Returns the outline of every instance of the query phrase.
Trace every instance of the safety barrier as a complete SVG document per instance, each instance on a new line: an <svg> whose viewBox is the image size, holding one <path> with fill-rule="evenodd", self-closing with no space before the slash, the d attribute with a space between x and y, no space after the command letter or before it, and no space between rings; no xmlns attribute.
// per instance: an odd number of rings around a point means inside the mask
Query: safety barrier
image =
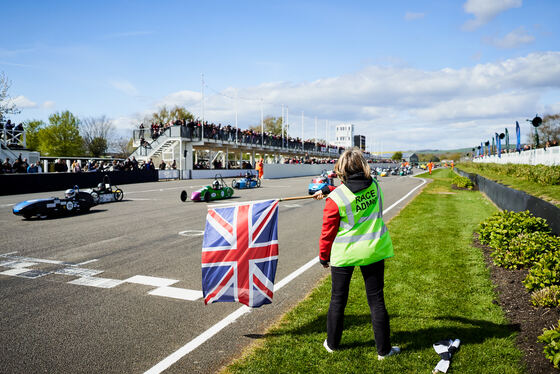
<svg viewBox="0 0 560 374"><path fill-rule="evenodd" d="M180 171L175 169L170 169L172 170L158 170L158 176L159 180L163 180L178 179L180 178Z"/></svg>
<svg viewBox="0 0 560 374"><path fill-rule="evenodd" d="M551 229L555 234L560 235L560 208L550 203L521 191L513 189L501 184L488 179L477 174L472 174L456 169L460 175L467 177L501 209L518 212L528 210L535 216L546 219Z"/></svg>
<svg viewBox="0 0 560 374"><path fill-rule="evenodd" d="M26 174L6 174L0 175L0 195L6 195L65 190L71 188L76 185L80 188L90 188L95 186L103 180L104 175L108 175L112 184L121 185L134 183L151 182L158 181L158 173L154 170L139 170L137 171L90 172L74 173L48 173Z"/></svg>
<svg viewBox="0 0 560 374"><path fill-rule="evenodd" d="M254 175L258 175L257 174L256 170L250 169L196 169L191 171L190 177L193 179L212 179L218 174L225 178L232 177L241 177L245 176L248 171Z"/></svg>

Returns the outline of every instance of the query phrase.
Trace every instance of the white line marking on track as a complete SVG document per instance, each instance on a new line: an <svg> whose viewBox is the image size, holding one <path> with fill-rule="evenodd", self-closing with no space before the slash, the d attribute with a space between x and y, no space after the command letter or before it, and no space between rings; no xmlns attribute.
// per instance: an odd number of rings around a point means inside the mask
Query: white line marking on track
<svg viewBox="0 0 560 374"><path fill-rule="evenodd" d="M150 295L161 296L179 299L183 300L194 301L201 298L203 295L202 291L193 290L173 287L161 287L149 292Z"/></svg>
<svg viewBox="0 0 560 374"><path fill-rule="evenodd" d="M92 277L99 274L103 273L103 271L99 270L88 269L73 267L67 267L69 268L65 268L54 271L54 274L63 275L67 275L83 277Z"/></svg>
<svg viewBox="0 0 560 374"><path fill-rule="evenodd" d="M198 236L202 236L204 233L204 231L200 230L186 230L178 233L178 235L188 237Z"/></svg>
<svg viewBox="0 0 560 374"><path fill-rule="evenodd" d="M92 247L96 248L97 247L102 247L102 246L111 242L116 241L124 237L122 236L118 236L116 237L110 238L95 242L90 242L74 248L75 252L77 250L82 250L86 248Z"/></svg>
<svg viewBox="0 0 560 374"><path fill-rule="evenodd" d="M16 276L22 273L28 272L31 269L21 268L14 268L16 269L12 269L2 272L0 272L0 275L3 275Z"/></svg>
<svg viewBox="0 0 560 374"><path fill-rule="evenodd" d="M124 282L139 284L158 287L162 287L169 286L175 283L179 282L179 280L163 278L147 276L140 275L136 275L132 277L124 280Z"/></svg>
<svg viewBox="0 0 560 374"><path fill-rule="evenodd" d="M11 256L12 259L17 260L25 261L42 263L55 264L63 264L63 262L62 261L52 260L40 259L28 257L18 256ZM4 255L0 255L3 257L8 257L7 253Z"/></svg>
<svg viewBox="0 0 560 374"><path fill-rule="evenodd" d="M0 266L12 268L25 268L37 265L39 263L33 262L29 262L14 260L16 261L8 261L2 262L1 261Z"/></svg>
<svg viewBox="0 0 560 374"><path fill-rule="evenodd" d="M235 311L186 344L168 356L150 369L145 372L145 374L158 374L169 368L172 365L189 353L197 348L243 315L250 312L252 309L244 305ZM277 291L286 285L291 281L311 267L319 261L318 257L315 257L301 267L290 274L275 285L274 289ZM389 211L420 187L427 182L422 179L423 183L413 189L402 198L385 210L385 212Z"/></svg>
<svg viewBox="0 0 560 374"><path fill-rule="evenodd" d="M6 207L9 207L15 205L15 203L12 203L8 204L2 204L1 203L0 208Z"/></svg>
<svg viewBox="0 0 560 374"><path fill-rule="evenodd" d="M89 277L82 277L66 283L71 284L101 288L112 288L119 285L124 282L121 280L111 279L107 278Z"/></svg>
<svg viewBox="0 0 560 374"><path fill-rule="evenodd" d="M19 253L16 251L12 251L14 252L10 252L2 254L0 256L1 257L7 256L15 253Z"/></svg>
<svg viewBox="0 0 560 374"><path fill-rule="evenodd" d="M76 264L76 266L78 266L84 265L98 261L98 259L93 259L91 260L86 261Z"/></svg>

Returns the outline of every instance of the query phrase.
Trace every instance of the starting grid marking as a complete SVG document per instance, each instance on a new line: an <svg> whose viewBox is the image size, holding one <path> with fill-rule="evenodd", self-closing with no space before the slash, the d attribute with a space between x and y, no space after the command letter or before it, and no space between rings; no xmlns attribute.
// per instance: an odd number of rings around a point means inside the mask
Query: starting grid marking
<svg viewBox="0 0 560 374"><path fill-rule="evenodd" d="M145 285L155 287L155 289L148 292L149 295L158 296L190 301L195 301L199 299L203 296L201 291L179 288L170 286L180 281L179 280L140 275L136 275L124 280L96 277L96 276L104 272L101 270L82 268L79 265L96 261L92 260L77 264L67 262L26 257L11 255L16 252L0 255L0 258L4 258L7 260L0 262L0 267L8 268L8 270L0 271L0 275L13 276L30 279L34 279L51 274L59 275L74 276L79 277L66 283L70 284L91 287L110 289L125 283ZM51 271L44 271L30 268L39 264L44 263L65 266L61 268Z"/></svg>

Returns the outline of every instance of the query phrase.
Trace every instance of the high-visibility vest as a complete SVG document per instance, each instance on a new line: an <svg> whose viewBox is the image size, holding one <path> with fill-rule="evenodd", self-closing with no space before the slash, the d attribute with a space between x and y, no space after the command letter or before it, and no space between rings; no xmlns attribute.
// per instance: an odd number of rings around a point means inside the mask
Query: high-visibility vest
<svg viewBox="0 0 560 374"><path fill-rule="evenodd" d="M382 219L383 211L383 197L377 181L372 180L372 184L367 188L355 194L351 192L349 188L343 184L331 192L328 197L336 203L339 209L340 221L338 232L331 249L330 262L332 266L362 266L374 263L394 255L392 242L388 231Z"/></svg>

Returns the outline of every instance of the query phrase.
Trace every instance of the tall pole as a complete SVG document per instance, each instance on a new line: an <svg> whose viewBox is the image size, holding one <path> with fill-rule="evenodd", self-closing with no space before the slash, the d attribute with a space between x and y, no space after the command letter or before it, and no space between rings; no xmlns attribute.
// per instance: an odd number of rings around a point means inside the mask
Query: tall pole
<svg viewBox="0 0 560 374"><path fill-rule="evenodd" d="M289 108L287 105L286 110L286 141L289 148Z"/></svg>
<svg viewBox="0 0 560 374"><path fill-rule="evenodd" d="M302 144L302 152L304 149L304 113L302 110L301 118L302 134L301 142Z"/></svg>
<svg viewBox="0 0 560 374"><path fill-rule="evenodd" d="M238 92L236 88L235 93L236 93L235 102L235 135L236 133L235 139L236 145L238 142Z"/></svg>
<svg viewBox="0 0 560 374"><path fill-rule="evenodd" d="M282 108L281 119L282 123L281 124L281 134L282 148L284 148L284 122L285 124L284 117L284 106L282 103Z"/></svg>
<svg viewBox="0 0 560 374"><path fill-rule="evenodd" d="M327 149L328 150L329 143L329 139L328 124L328 120L326 120L325 125L325 134L326 140L325 138Z"/></svg>
<svg viewBox="0 0 560 374"><path fill-rule="evenodd" d="M317 151L317 142L318 144L317 137L317 117L315 117L315 151Z"/></svg>
<svg viewBox="0 0 560 374"><path fill-rule="evenodd" d="M205 138L204 137L204 132L205 112L205 108L204 103L205 99L204 94L204 73L201 73L201 91L202 95L201 108L202 116L201 139Z"/></svg>
<svg viewBox="0 0 560 374"><path fill-rule="evenodd" d="M261 107L260 105L261 112L261 146L264 146L264 124L263 107L263 100L261 97Z"/></svg>

